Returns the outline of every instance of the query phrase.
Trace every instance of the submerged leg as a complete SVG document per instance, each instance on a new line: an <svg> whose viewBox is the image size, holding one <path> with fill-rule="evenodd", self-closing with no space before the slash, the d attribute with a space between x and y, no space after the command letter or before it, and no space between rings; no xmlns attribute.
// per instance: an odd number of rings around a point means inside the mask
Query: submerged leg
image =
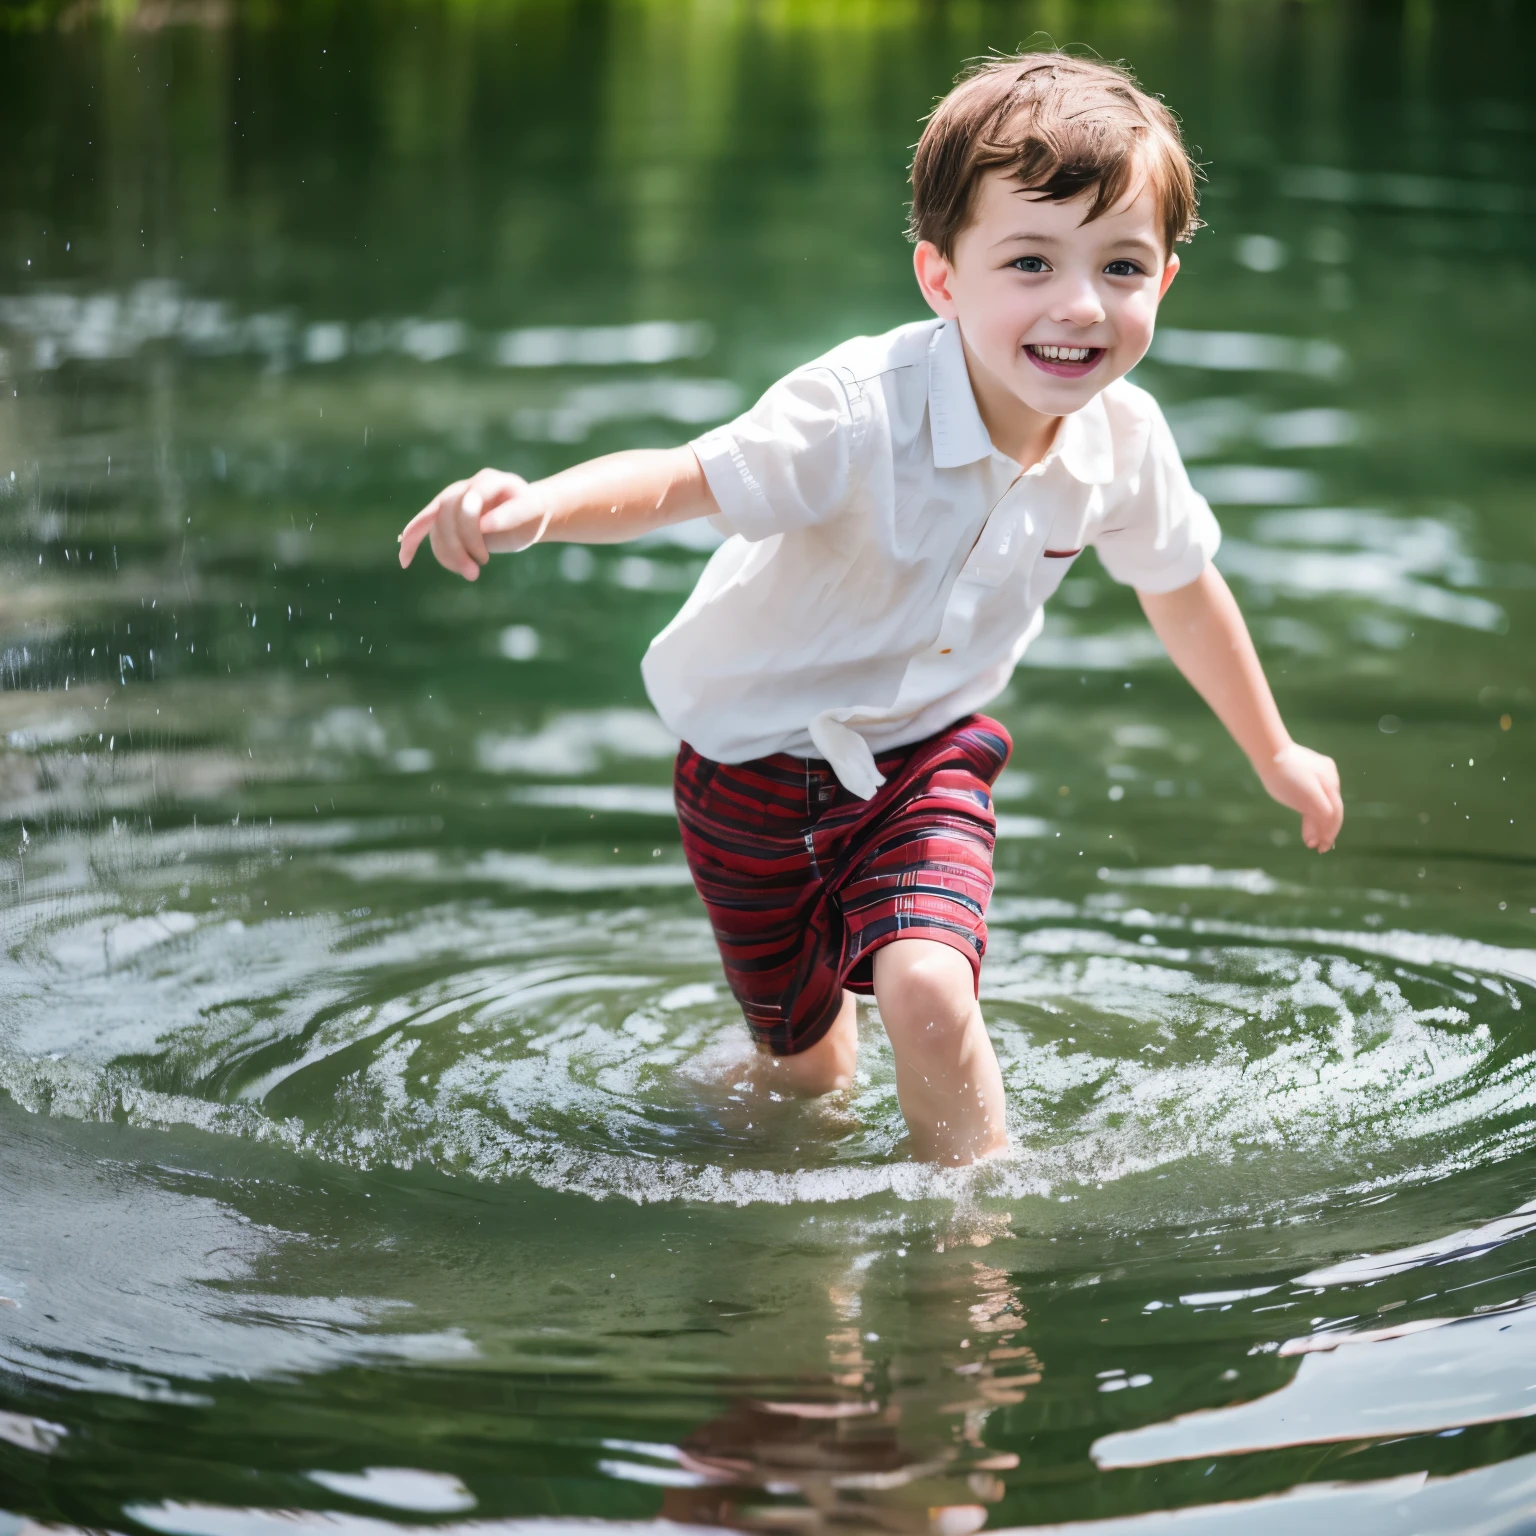
<svg viewBox="0 0 1536 1536"><path fill-rule="evenodd" d="M975 998L971 965L962 953L939 941L911 938L893 941L876 952L873 963L875 993L895 1057L898 1097L911 1134L914 1153L922 1160L962 1165L998 1154L1007 1148L1002 1080L996 1057Z"/></svg>
<svg viewBox="0 0 1536 1536"><path fill-rule="evenodd" d="M754 1082L762 1088L783 1094L814 1097L847 1087L853 1081L857 1048L857 1020L855 995L844 991L842 1006L833 1024L818 1042L806 1050L790 1056L777 1057L766 1051L760 1051L750 1071Z"/></svg>

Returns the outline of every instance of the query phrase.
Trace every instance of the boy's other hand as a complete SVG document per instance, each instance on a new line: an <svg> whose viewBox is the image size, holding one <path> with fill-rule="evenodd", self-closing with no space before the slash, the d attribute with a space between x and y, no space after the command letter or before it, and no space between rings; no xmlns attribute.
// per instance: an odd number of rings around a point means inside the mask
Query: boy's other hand
<svg viewBox="0 0 1536 1536"><path fill-rule="evenodd" d="M441 565L473 582L490 556L486 535L512 526L520 518L488 517L495 509L504 507L527 491L527 482L515 474L485 468L470 479L451 483L409 522L399 538L401 567L409 567L423 539L430 538L431 550Z"/></svg>
<svg viewBox="0 0 1536 1536"><path fill-rule="evenodd" d="M1276 754L1271 764L1260 770L1261 782L1273 799L1302 815L1302 840L1310 848L1323 853L1332 848L1342 825L1344 813L1337 767L1331 758L1293 742Z"/></svg>

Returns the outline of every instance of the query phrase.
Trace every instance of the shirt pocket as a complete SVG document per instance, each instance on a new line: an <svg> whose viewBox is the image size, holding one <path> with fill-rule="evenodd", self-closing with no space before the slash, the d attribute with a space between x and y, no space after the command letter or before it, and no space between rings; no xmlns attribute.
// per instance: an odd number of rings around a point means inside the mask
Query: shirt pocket
<svg viewBox="0 0 1536 1536"><path fill-rule="evenodd" d="M1052 520L1046 538L1036 553L1029 576L1029 593L1031 603L1036 606L1043 605L1057 590L1078 556L1082 553L1089 539L1094 507L1090 504L1060 510Z"/></svg>
<svg viewBox="0 0 1536 1536"><path fill-rule="evenodd" d="M1081 553L1087 542L1089 525L1094 509L1090 504L1073 508L1063 509L1053 519L1041 555L1042 560L1062 563L1063 570L1077 554Z"/></svg>

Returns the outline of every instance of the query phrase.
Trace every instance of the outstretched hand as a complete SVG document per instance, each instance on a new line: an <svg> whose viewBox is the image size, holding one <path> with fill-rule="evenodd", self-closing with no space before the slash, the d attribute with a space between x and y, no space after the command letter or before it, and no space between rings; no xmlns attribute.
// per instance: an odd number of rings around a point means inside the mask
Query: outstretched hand
<svg viewBox="0 0 1536 1536"><path fill-rule="evenodd" d="M1341 829L1344 813L1338 770L1331 758L1293 742L1276 754L1271 764L1259 770L1262 783L1272 798L1302 815L1302 840L1310 848L1323 853L1332 848Z"/></svg>
<svg viewBox="0 0 1536 1536"><path fill-rule="evenodd" d="M473 582L488 561L493 544L506 548L533 542L532 537L511 545L495 539L529 518L530 510L516 505L529 489L526 481L514 474L485 468L470 479L451 483L409 522L399 538L401 567L409 567L423 539L430 538L432 552L443 567Z"/></svg>

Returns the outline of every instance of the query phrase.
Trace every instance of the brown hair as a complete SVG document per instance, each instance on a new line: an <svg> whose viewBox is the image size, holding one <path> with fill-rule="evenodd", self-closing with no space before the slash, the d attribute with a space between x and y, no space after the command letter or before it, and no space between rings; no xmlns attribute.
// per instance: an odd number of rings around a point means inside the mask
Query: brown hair
<svg viewBox="0 0 1536 1536"><path fill-rule="evenodd" d="M1184 145L1176 118L1162 101L1144 92L1125 68L1052 50L990 57L967 68L928 118L911 167L912 200L908 230L910 239L931 241L947 259L968 221L976 186L987 173L1001 169L1050 202L1093 193L1085 223L1116 207L1141 173L1149 181L1160 212L1166 250L1190 238L1201 223L1197 216L1196 169Z"/></svg>

